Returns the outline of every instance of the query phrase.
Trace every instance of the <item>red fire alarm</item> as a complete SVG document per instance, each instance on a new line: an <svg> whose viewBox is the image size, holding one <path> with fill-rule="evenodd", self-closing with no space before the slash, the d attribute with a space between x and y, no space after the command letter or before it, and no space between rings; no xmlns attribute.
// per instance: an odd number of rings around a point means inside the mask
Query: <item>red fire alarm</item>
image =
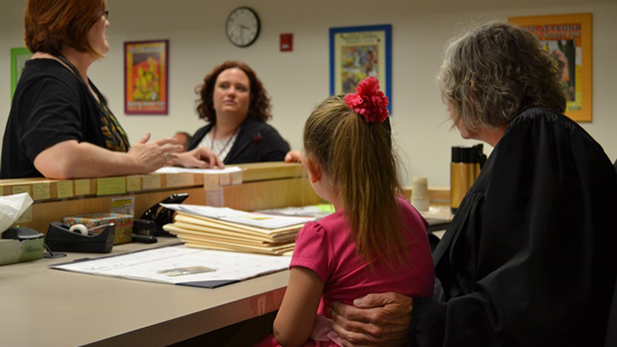
<svg viewBox="0 0 617 347"><path fill-rule="evenodd" d="M289 33L285 34L280 34L280 51L283 52L288 52L293 51L293 34Z"/></svg>

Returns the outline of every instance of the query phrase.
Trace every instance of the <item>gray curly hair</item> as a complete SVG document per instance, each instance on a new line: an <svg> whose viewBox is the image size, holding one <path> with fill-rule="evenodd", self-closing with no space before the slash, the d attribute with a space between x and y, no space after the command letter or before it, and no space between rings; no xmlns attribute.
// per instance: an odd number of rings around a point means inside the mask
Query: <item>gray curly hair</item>
<svg viewBox="0 0 617 347"><path fill-rule="evenodd" d="M559 74L548 53L542 49L539 41L529 31L509 24L494 22L476 28L453 40L446 49L443 63L438 78L443 100L454 108L453 125L461 121L469 130L477 130L481 124L491 127L506 126L523 110L532 106L545 107L564 113L566 102L564 94L559 84Z"/></svg>

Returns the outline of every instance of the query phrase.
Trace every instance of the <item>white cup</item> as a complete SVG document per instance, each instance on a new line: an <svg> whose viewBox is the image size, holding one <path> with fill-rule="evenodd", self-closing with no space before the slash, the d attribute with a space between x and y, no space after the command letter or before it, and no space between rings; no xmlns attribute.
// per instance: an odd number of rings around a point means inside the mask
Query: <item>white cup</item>
<svg viewBox="0 0 617 347"><path fill-rule="evenodd" d="M430 202L428 194L428 186L427 177L415 176L414 175L412 183L411 204L419 211L428 211Z"/></svg>

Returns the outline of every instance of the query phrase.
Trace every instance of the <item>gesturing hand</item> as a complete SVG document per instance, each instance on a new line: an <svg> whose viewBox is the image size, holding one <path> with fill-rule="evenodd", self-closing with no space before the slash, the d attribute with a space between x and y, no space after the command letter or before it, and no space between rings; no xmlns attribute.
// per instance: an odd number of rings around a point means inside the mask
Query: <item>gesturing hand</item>
<svg viewBox="0 0 617 347"><path fill-rule="evenodd" d="M333 320L331 329L343 339L343 346L359 346L363 345L380 346L397 346L406 344L411 317L412 303L412 298L396 293L385 293L381 294L370 294L364 297L354 300L354 307L338 302L333 302L330 307L329 313Z"/></svg>
<svg viewBox="0 0 617 347"><path fill-rule="evenodd" d="M141 173L149 173L154 171L163 166L171 164L170 154L182 151L183 147L177 144L174 139L168 138L160 139L151 143L147 143L152 135L148 132L143 138L130 148L128 154L134 158L136 165Z"/></svg>

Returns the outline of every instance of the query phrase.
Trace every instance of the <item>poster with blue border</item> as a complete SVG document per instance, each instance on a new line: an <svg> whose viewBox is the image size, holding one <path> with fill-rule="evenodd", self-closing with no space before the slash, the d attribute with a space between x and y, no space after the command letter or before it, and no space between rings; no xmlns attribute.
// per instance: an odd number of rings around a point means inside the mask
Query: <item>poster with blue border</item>
<svg viewBox="0 0 617 347"><path fill-rule="evenodd" d="M367 77L372 76L379 80L381 88L390 100L387 111L392 112L391 68L391 25L377 25L373 26L341 27L330 29L330 95L338 95L354 93L357 84Z"/></svg>

